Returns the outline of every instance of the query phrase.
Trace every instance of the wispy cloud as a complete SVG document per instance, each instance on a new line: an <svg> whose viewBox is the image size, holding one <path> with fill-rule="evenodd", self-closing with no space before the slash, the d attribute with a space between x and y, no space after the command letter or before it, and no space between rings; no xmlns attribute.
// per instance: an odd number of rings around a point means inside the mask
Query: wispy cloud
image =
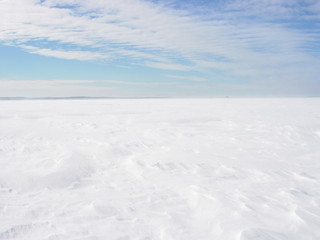
<svg viewBox="0 0 320 240"><path fill-rule="evenodd" d="M148 96L148 89L170 86L178 86L179 83L173 81L169 82L137 82L113 80L14 80L0 79L0 96L5 97L30 96L43 97L47 96L50 97L82 96L107 96L111 97L138 96Z"/></svg>
<svg viewBox="0 0 320 240"><path fill-rule="evenodd" d="M21 45L20 47L21 47L25 49L31 53L58 58L78 60L89 60L106 59L107 57L106 55L98 52L82 51L77 51L59 50L55 50L44 48L39 48L31 46L25 46Z"/></svg>
<svg viewBox="0 0 320 240"><path fill-rule="evenodd" d="M310 79L320 75L319 71L311 70L317 67L319 63L320 35L318 28L310 28L300 27L309 19L314 19L320 17L320 6L318 1L310 0L303 1L297 0L288 1L282 0L248 0L214 1L207 7L200 5L196 12L189 7L172 8L172 1L157 3L153 1L133 0L58 0L31 1L19 0L12 1L0 0L0 43L20 47L32 53L64 59L121 61L169 71L196 71L200 72L219 70L236 77L252 79L268 79L282 76L281 81L289 81L286 73L295 72L295 78L303 78L306 67L311 71ZM178 75L174 78L184 78Z"/></svg>
<svg viewBox="0 0 320 240"><path fill-rule="evenodd" d="M146 62L145 65L152 68L156 68L168 70L183 71L188 71L192 69L192 67L181 64L173 63L155 62Z"/></svg>
<svg viewBox="0 0 320 240"><path fill-rule="evenodd" d="M264 19L274 20L281 19L303 18L318 17L320 12L319 5L319 1L315 0L292 0L288 1L284 0L263 0L259 1L251 0L233 0L226 6L226 10L233 11L237 11L237 16L241 15L251 17L258 17Z"/></svg>
<svg viewBox="0 0 320 240"><path fill-rule="evenodd" d="M191 81L198 82L203 82L207 81L207 79L202 77L189 75L186 76L182 75L167 75L167 77L175 79L179 79Z"/></svg>

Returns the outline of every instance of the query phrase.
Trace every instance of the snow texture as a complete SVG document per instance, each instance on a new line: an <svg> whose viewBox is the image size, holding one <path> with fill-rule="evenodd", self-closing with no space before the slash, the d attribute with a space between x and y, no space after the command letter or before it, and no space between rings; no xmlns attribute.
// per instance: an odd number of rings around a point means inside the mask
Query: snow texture
<svg viewBox="0 0 320 240"><path fill-rule="evenodd" d="M316 98L296 99L110 99L88 100L44 100L0 101L0 240L212 240L319 240L320 234L320 99Z"/></svg>

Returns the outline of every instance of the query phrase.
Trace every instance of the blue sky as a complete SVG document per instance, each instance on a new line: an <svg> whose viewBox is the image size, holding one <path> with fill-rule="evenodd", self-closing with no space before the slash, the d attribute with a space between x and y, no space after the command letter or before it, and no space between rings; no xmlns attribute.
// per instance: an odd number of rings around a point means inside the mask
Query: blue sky
<svg viewBox="0 0 320 240"><path fill-rule="evenodd" d="M65 96L155 97L159 96L178 97L252 96L320 96L320 0L161 0L0 0L0 97L22 96L29 97Z"/></svg>

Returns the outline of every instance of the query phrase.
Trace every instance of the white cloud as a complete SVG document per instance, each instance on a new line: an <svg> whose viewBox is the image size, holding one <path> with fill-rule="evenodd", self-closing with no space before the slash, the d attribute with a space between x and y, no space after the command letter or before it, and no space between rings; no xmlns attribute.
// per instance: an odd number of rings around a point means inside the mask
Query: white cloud
<svg viewBox="0 0 320 240"><path fill-rule="evenodd" d="M283 73L293 70L302 63L315 67L315 59L305 50L310 44L319 42L320 37L317 31L298 29L283 23L278 23L274 20L284 18L289 19L303 13L304 9L310 12L313 5L314 16L320 12L319 2L311 0L306 0L301 6L301 1L295 0L289 2L284 0L240 0L228 1L218 11L210 10L212 15L208 18L193 15L186 10L179 10L166 7L149 1L132 0L48 0L40 2L33 0L0 0L0 41L4 44L19 46L37 54L67 59L87 60L106 59L110 60L119 59L153 68L174 71L188 71L193 70L202 71L207 68L222 70L237 76L260 79L264 77L266 72ZM66 9L62 6L73 6Z"/></svg>
<svg viewBox="0 0 320 240"><path fill-rule="evenodd" d="M192 76L188 76L172 75L166 75L170 78L176 79L180 79L192 81L197 82L204 82L208 80L202 77L194 76L190 75Z"/></svg>
<svg viewBox="0 0 320 240"><path fill-rule="evenodd" d="M181 64L170 63L156 62L146 62L145 65L152 68L156 68L168 70L181 71L188 71L192 69L190 66L188 66Z"/></svg>
<svg viewBox="0 0 320 240"><path fill-rule="evenodd" d="M70 51L64 50L66 51L60 50L53 50L49 49L39 48L28 46L20 46L27 50L31 53L58 58L68 59L83 60L88 60L105 59L107 58L106 54L96 52L82 51Z"/></svg>
<svg viewBox="0 0 320 240"><path fill-rule="evenodd" d="M0 97L17 97L21 96L28 97L61 97L78 96L115 97L142 96L148 96L148 89L157 88L163 86L177 86L177 82L135 82L129 81L107 80L12 80L0 79Z"/></svg>

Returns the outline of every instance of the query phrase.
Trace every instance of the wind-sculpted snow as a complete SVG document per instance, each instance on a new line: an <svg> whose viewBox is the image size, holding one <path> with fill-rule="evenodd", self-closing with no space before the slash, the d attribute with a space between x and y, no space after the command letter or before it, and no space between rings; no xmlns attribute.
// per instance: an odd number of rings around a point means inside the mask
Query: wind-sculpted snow
<svg viewBox="0 0 320 240"><path fill-rule="evenodd" d="M29 240L217 240L320 240L320 98L308 99L131 99L47 100L0 101L0 239Z"/></svg>

